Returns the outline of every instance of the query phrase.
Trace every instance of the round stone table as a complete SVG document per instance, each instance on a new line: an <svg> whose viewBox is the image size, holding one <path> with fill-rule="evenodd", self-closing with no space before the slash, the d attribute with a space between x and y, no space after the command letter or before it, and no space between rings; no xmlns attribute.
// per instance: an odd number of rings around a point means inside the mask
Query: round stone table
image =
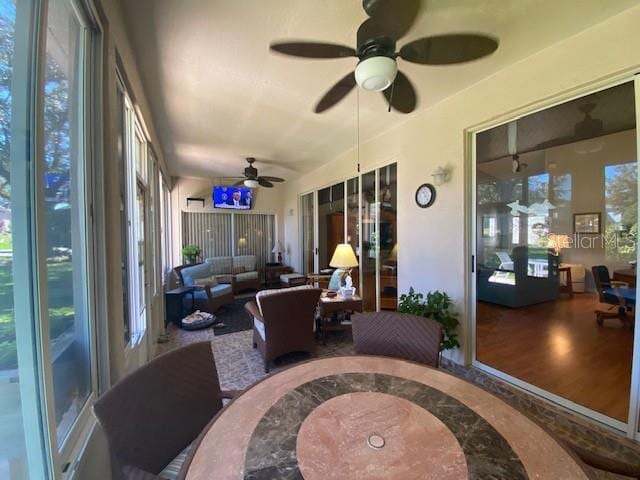
<svg viewBox="0 0 640 480"><path fill-rule="evenodd" d="M315 360L293 367L262 380L229 404L211 423L196 443L187 465L186 480L231 480L294 479L317 480L376 479L393 480L532 479L575 480L591 478L580 462L543 429L513 408L484 390L442 371L401 360L380 357L354 356Z"/></svg>

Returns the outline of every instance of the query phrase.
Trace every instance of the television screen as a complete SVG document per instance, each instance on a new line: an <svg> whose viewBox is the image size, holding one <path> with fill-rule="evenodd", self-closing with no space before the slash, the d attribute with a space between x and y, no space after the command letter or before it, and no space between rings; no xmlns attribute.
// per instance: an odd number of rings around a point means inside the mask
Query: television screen
<svg viewBox="0 0 640 480"><path fill-rule="evenodd" d="M213 191L213 204L215 208L234 209L247 210L252 208L253 198L253 193L251 188L244 187L222 186L214 186Z"/></svg>

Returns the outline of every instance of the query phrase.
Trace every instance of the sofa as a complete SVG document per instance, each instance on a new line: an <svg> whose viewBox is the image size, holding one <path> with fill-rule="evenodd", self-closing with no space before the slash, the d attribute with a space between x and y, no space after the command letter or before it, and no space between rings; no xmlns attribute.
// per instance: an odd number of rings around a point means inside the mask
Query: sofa
<svg viewBox="0 0 640 480"><path fill-rule="evenodd" d="M485 265L478 265L477 282L477 299L484 302L491 303L511 308L519 308L541 303L555 301L559 295L559 267L558 257L548 250L523 246L518 246L513 249L512 256L512 269L502 268L492 268ZM504 267L506 262L501 261Z"/></svg>
<svg viewBox="0 0 640 480"><path fill-rule="evenodd" d="M233 288L230 283L221 282L214 276L212 276L210 266L204 262L199 264L177 267L173 270L180 284L186 287L195 287L194 298L195 308L206 312L213 313L222 306L233 303L234 299ZM187 295L186 302L190 301Z"/></svg>
<svg viewBox="0 0 640 480"><path fill-rule="evenodd" d="M209 266L211 275L215 277L220 283L226 283L231 284L234 294L246 289L259 289L262 284L257 267L255 255L241 255L239 256L210 257L205 260L205 264Z"/></svg>

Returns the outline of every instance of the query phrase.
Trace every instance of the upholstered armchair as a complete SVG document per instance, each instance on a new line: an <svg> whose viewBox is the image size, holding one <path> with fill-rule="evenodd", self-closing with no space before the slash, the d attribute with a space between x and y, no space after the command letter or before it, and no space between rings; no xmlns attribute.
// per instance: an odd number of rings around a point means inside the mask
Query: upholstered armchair
<svg viewBox="0 0 640 480"><path fill-rule="evenodd" d="M246 310L253 319L253 346L258 349L264 359L265 372L269 372L269 365L272 360L287 353L296 352L305 352L314 353L315 345L313 328L316 310L322 290L308 286L301 286L277 290L267 290L259 292L256 296L256 300L248 302L245 306Z"/></svg>

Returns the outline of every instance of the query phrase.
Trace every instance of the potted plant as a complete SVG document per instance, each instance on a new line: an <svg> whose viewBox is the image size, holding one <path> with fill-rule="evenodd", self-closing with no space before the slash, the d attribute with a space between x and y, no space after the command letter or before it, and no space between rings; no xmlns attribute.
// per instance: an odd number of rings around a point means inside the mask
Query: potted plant
<svg viewBox="0 0 640 480"><path fill-rule="evenodd" d="M401 295L397 310L402 313L406 313L430 318L441 324L443 331L443 339L440 346L440 351L461 347L457 338L457 329L459 322L457 315L451 309L453 304L450 297L444 292L436 291L427 293L426 300L422 293L416 293L411 286L408 294Z"/></svg>
<svg viewBox="0 0 640 480"><path fill-rule="evenodd" d="M201 254L201 248L196 245L185 245L182 250L182 254L185 260L185 263L189 264L193 264L197 262Z"/></svg>

